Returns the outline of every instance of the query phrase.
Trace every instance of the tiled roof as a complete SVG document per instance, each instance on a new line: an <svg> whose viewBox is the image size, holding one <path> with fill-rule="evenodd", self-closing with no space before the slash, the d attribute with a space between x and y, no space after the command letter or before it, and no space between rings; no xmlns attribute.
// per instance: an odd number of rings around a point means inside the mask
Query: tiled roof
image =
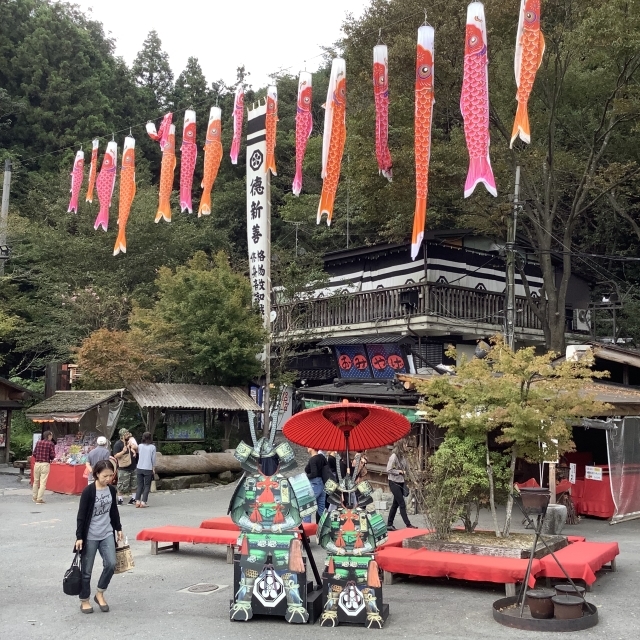
<svg viewBox="0 0 640 640"><path fill-rule="evenodd" d="M139 382L130 384L127 388L141 407L185 409L219 409L235 411L240 410L260 411L261 409L243 389L236 387L213 386L208 385L158 383Z"/></svg>

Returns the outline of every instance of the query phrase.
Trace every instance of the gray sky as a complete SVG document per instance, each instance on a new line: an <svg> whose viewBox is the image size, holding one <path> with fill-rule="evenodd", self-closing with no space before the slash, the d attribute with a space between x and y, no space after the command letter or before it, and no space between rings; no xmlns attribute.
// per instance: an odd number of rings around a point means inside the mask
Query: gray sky
<svg viewBox="0 0 640 640"><path fill-rule="evenodd" d="M368 0L326 0L315 2L296 0L207 0L180 2L168 2L164 0L71 0L85 10L91 8L93 18L103 23L106 32L116 39L116 52L130 65L149 31L154 29L158 32L176 77L184 69L188 56L194 56L198 58L209 83L220 78L230 84L236 82L236 68L243 64L251 74L247 81L256 88L268 84L268 75L282 68L289 68L293 75L303 68L307 59L307 70L314 71L320 62L321 46L329 46L342 35L341 26L347 11L359 17L368 4Z"/></svg>

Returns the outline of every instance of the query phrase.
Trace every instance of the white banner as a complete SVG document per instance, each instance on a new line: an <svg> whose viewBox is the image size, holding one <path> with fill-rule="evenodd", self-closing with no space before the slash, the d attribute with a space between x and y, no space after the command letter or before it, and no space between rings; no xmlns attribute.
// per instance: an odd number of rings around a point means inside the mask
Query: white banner
<svg viewBox="0 0 640 640"><path fill-rule="evenodd" d="M575 484L576 482L577 466L575 463L570 463L569 477L569 481L571 484Z"/></svg>
<svg viewBox="0 0 640 640"><path fill-rule="evenodd" d="M247 228L249 267L254 303L259 309L265 323L265 327L269 328L271 276L270 271L270 179L266 167L266 103L248 111L246 163L247 179Z"/></svg>

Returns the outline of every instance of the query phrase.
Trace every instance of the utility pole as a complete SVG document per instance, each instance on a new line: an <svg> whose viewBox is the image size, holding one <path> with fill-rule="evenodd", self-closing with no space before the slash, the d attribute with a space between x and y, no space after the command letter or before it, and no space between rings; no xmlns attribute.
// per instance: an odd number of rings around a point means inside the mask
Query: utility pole
<svg viewBox="0 0 640 640"><path fill-rule="evenodd" d="M299 227L306 223L302 222L296 222L286 221L290 224L293 224L295 227L295 256L297 259L298 255L298 233Z"/></svg>
<svg viewBox="0 0 640 640"><path fill-rule="evenodd" d="M513 215L508 218L507 223L506 264L506 302L505 325L505 340L510 349L515 350L515 322L516 318L515 299L515 252L517 217L522 205L519 200L520 176L520 168L519 164L516 168L513 204Z"/></svg>
<svg viewBox="0 0 640 640"><path fill-rule="evenodd" d="M11 179L11 173L12 167L10 159L5 159L5 165L2 198L0 213L0 275L4 275L4 269L5 261L8 256L7 240L8 220L9 203Z"/></svg>

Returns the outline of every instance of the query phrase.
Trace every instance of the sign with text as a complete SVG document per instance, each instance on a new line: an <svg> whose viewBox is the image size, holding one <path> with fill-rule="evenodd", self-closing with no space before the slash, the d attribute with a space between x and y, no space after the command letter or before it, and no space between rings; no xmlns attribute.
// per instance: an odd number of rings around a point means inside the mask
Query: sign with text
<svg viewBox="0 0 640 640"><path fill-rule="evenodd" d="M569 474L569 481L572 485L576 483L576 477L577 465L574 463L570 463Z"/></svg>
<svg viewBox="0 0 640 640"><path fill-rule="evenodd" d="M589 480L595 480L602 481L602 474L603 472L602 467L589 466L585 466L585 478Z"/></svg>
<svg viewBox="0 0 640 640"><path fill-rule="evenodd" d="M247 232L250 282L252 287L253 303L258 308L267 328L269 327L271 274L270 273L270 178L266 166L266 103L248 111L246 163Z"/></svg>

